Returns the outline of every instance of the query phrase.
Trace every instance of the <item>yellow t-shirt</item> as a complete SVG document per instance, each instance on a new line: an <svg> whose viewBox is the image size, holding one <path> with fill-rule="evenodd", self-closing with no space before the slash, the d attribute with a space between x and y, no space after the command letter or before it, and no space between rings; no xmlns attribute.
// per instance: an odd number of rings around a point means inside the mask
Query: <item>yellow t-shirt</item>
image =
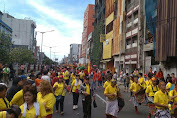
<svg viewBox="0 0 177 118"><path fill-rule="evenodd" d="M69 79L69 72L67 71L65 71L64 76L63 74L64 80L65 80Z"/></svg>
<svg viewBox="0 0 177 118"><path fill-rule="evenodd" d="M152 83L151 78L150 80L146 80L145 83L146 83L146 87L149 87L147 86L152 85Z"/></svg>
<svg viewBox="0 0 177 118"><path fill-rule="evenodd" d="M0 111L3 111L9 108L9 102L6 97L3 99L3 98L0 98ZM6 101L4 102L4 101ZM6 105L6 104L8 104ZM6 102L6 103L5 103Z"/></svg>
<svg viewBox="0 0 177 118"><path fill-rule="evenodd" d="M167 93L164 93L160 90L156 92L154 96L154 103L157 103L163 105L167 105L170 100L169 95L168 97ZM158 107L156 106L157 109L163 109L163 107Z"/></svg>
<svg viewBox="0 0 177 118"><path fill-rule="evenodd" d="M146 84L143 77L139 78L138 82L140 83L141 87L143 87L145 89L146 88Z"/></svg>
<svg viewBox="0 0 177 118"><path fill-rule="evenodd" d="M80 87L78 80L77 82L77 86L75 86L75 80L74 80L71 85L72 85L72 92L75 92L77 88L78 90ZM80 81L81 83L82 85L82 81Z"/></svg>
<svg viewBox="0 0 177 118"><path fill-rule="evenodd" d="M170 89L172 84L169 82L168 82L166 86L166 89Z"/></svg>
<svg viewBox="0 0 177 118"><path fill-rule="evenodd" d="M86 91L89 96L90 94L90 89L89 84L86 84Z"/></svg>
<svg viewBox="0 0 177 118"><path fill-rule="evenodd" d="M21 90L17 92L12 99L10 103L10 107L11 105L15 105L22 106L20 105L24 104L23 94L23 90Z"/></svg>
<svg viewBox="0 0 177 118"><path fill-rule="evenodd" d="M80 75L80 79L84 79L85 75L85 73L80 72L79 75Z"/></svg>
<svg viewBox="0 0 177 118"><path fill-rule="evenodd" d="M155 92L157 92L159 90L158 86L149 85L146 89L146 94L147 92L148 96L154 96Z"/></svg>
<svg viewBox="0 0 177 118"><path fill-rule="evenodd" d="M36 115L35 110L34 103L33 106L28 110L27 108L26 113L26 117L24 118L35 118ZM40 112L40 116L36 117L39 118L41 118L47 116L47 115L44 105L40 102L39 101ZM20 118L22 118L23 113L24 109L24 104L20 106L21 112Z"/></svg>
<svg viewBox="0 0 177 118"><path fill-rule="evenodd" d="M117 93L119 90L118 86L111 87L113 86L109 85L108 85L105 90L104 93L105 94L115 94L115 96L110 96L109 95L108 100L115 100L117 96Z"/></svg>
<svg viewBox="0 0 177 118"><path fill-rule="evenodd" d="M66 83L64 87L64 83L60 83L56 82L53 86L53 88L58 85L58 89L57 87L54 93L56 95L54 96L59 96L60 95L65 96L65 93L64 88L66 85Z"/></svg>
<svg viewBox="0 0 177 118"><path fill-rule="evenodd" d="M104 84L103 88L105 88L110 85L111 85L111 81L109 81L107 80Z"/></svg>
<svg viewBox="0 0 177 118"><path fill-rule="evenodd" d="M133 82L130 87L130 91L131 90L134 92L136 92L141 89L140 85L136 84L138 83Z"/></svg>
<svg viewBox="0 0 177 118"><path fill-rule="evenodd" d="M72 72L71 77L71 84L76 78L76 77Z"/></svg>
<svg viewBox="0 0 177 118"><path fill-rule="evenodd" d="M56 101L55 97L53 93L50 93L46 95L45 95L43 98L41 93L40 91L37 95L37 99L39 103L39 100L41 102L46 105L44 106L50 109L50 111L46 111L47 115L52 114L53 114L53 108Z"/></svg>
<svg viewBox="0 0 177 118"><path fill-rule="evenodd" d="M0 114L0 118L6 118L6 111L1 111Z"/></svg>
<svg viewBox="0 0 177 118"><path fill-rule="evenodd" d="M169 92L169 96L172 97L177 95L177 91L176 90L172 90ZM171 100L172 102L174 99L174 102L177 102L177 97Z"/></svg>

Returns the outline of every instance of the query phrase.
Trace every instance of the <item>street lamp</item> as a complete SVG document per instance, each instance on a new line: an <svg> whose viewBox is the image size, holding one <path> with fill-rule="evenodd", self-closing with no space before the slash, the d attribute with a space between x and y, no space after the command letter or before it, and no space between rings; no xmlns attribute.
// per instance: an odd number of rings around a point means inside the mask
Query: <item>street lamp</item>
<svg viewBox="0 0 177 118"><path fill-rule="evenodd" d="M54 48L58 46L52 46L54 47L48 46L43 45L45 46L43 47L47 47L50 48L50 60L51 58L51 48Z"/></svg>

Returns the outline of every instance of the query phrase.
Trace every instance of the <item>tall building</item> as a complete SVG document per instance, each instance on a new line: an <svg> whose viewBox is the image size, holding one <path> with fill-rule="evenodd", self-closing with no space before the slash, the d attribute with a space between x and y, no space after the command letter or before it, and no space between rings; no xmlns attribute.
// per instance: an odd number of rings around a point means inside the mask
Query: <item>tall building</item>
<svg viewBox="0 0 177 118"><path fill-rule="evenodd" d="M80 44L70 44L70 57L69 55L70 59L70 63L72 64L80 62L79 61L79 50Z"/></svg>
<svg viewBox="0 0 177 118"><path fill-rule="evenodd" d="M3 21L9 26L13 29L12 36L12 41L14 45L14 46L19 47L27 48L33 51L34 53L35 49L35 35L34 30L35 32L36 25L34 21L29 19L17 19L10 15L6 13L4 13L2 17L2 21Z"/></svg>
<svg viewBox="0 0 177 118"><path fill-rule="evenodd" d="M94 16L95 5L93 5L89 4L86 9L84 13L84 18L83 29L82 36L81 51L79 63L84 64L86 63L86 59L87 43L88 36L92 31L93 33L94 28L93 25L94 19L93 15Z"/></svg>
<svg viewBox="0 0 177 118"><path fill-rule="evenodd" d="M4 22L2 20L3 13L0 11L0 32L2 32L9 35L12 35L12 28Z"/></svg>

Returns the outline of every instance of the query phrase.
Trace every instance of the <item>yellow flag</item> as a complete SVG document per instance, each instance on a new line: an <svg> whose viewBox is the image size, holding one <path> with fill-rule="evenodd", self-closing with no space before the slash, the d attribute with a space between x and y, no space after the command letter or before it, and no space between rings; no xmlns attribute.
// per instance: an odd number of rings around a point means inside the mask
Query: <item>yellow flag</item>
<svg viewBox="0 0 177 118"><path fill-rule="evenodd" d="M90 58L89 56L88 68L88 72L90 75L91 71L91 65Z"/></svg>

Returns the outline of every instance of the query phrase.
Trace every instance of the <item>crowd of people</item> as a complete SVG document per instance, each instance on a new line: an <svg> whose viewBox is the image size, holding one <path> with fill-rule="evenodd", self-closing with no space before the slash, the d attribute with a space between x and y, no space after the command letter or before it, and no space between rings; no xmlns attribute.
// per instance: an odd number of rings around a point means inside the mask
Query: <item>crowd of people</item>
<svg viewBox="0 0 177 118"><path fill-rule="evenodd" d="M114 118L118 117L118 113L122 110L126 101L124 100L123 95L120 91L120 86L118 86L118 82L123 83L125 87L123 91L126 92L130 92L130 101L134 104L135 111L138 115L138 108L144 101L149 107L149 113L148 118L151 118L152 114L157 118L176 118L177 116L176 112L177 100L177 78L175 78L175 74L168 75L167 79L164 79L162 70L160 68L158 73L152 71L152 67L146 76L146 74L144 75L136 69L130 74L126 73L122 70L119 75L115 71L114 73L110 70L104 70L94 69L89 73L87 69L80 69L76 67L60 66L47 69L41 69L41 71L35 75L35 73L32 69L30 76L29 77L22 75L18 77L13 78L12 86L8 87L7 84L9 83L3 80L0 84L0 118L18 118L26 118L30 117L34 118L52 118L54 110L54 105L56 110L55 112L64 115L64 107L65 95L67 91L70 95L72 92L73 104L72 109L74 110L78 109L79 96L81 96L82 101L84 118L91 118L91 106L92 102L96 108L97 106L95 100L95 93L98 88L103 88L106 99L106 108L105 113L107 118ZM3 71L8 72L8 69L3 69Z"/></svg>

